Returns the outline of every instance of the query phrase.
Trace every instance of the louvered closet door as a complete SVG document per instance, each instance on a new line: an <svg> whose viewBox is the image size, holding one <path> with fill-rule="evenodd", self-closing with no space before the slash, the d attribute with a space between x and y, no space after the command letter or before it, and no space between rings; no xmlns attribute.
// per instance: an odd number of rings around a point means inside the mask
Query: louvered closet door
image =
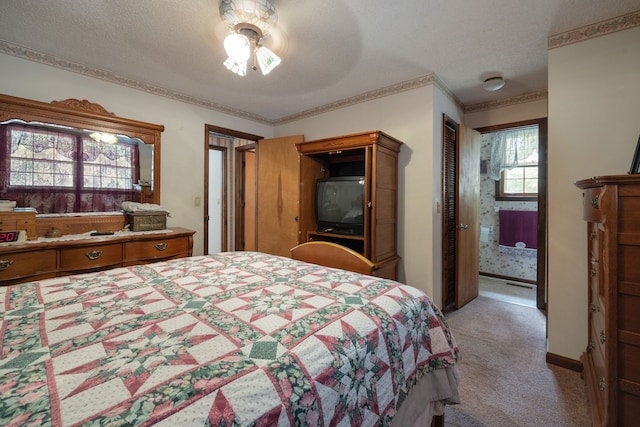
<svg viewBox="0 0 640 427"><path fill-rule="evenodd" d="M443 228L443 306L445 310L461 307L478 296L479 278L479 176L480 134L472 129L464 128L445 118L443 122Z"/></svg>
<svg viewBox="0 0 640 427"><path fill-rule="evenodd" d="M456 218L455 214L456 204L457 171L456 156L456 134L455 128L446 123L444 129L444 134L443 189L443 283L443 308L455 308L456 252Z"/></svg>

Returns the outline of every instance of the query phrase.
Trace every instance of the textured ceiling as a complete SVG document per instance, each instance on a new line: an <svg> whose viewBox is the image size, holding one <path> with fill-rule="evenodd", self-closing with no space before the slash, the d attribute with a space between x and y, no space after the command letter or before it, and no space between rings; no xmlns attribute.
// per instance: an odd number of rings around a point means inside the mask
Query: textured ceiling
<svg viewBox="0 0 640 427"><path fill-rule="evenodd" d="M234 75L222 65L226 57L222 44L226 29L219 16L217 0L1 0L0 5L0 52L21 56L172 97L182 97L191 102L273 123L303 112L393 86L395 91L405 82L414 82L432 74L463 106L547 91L547 43L550 36L640 10L640 0L400 0L318 0L314 1L272 0L278 14L277 28L265 45L282 57L282 64L267 76L250 70L245 78ZM481 89L482 80L495 74L504 75L506 86L498 92L487 92Z"/></svg>

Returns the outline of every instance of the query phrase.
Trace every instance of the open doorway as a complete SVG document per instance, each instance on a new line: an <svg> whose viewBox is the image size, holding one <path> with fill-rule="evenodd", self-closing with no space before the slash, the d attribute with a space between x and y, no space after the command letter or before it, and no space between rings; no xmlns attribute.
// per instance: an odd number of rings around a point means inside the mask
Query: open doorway
<svg viewBox="0 0 640 427"><path fill-rule="evenodd" d="M445 312L461 308L478 296L478 264L479 249L477 244L479 237L479 190L478 179L479 175L480 135L477 131L462 126L443 114L443 143L442 186L443 190L442 201L442 228L443 232L442 247L443 276L442 289L442 305Z"/></svg>
<svg viewBox="0 0 640 427"><path fill-rule="evenodd" d="M211 125L205 125L204 158L205 162L204 185L204 253L207 254L221 251L240 250L235 245L236 240L235 235L236 225L235 221L236 201L236 180L231 178L236 177L236 165L235 156L236 148L252 144L263 137Z"/></svg>
<svg viewBox="0 0 640 427"><path fill-rule="evenodd" d="M546 248L547 138L547 120L544 118L476 129L482 134L480 195L480 274L484 279L479 282L493 288L500 292L523 294L534 292L535 306L540 309L546 309ZM535 142L529 140L529 145L535 145L531 150L519 145L520 153L511 153L500 169L496 160L499 140L508 139L510 145L517 140L521 142L535 137ZM514 222L529 224L524 231L513 230ZM507 235L512 233L519 234L519 238L510 243ZM508 189L511 178L516 186L520 186L523 190ZM525 240L535 238L535 248ZM511 285L529 289L510 289Z"/></svg>

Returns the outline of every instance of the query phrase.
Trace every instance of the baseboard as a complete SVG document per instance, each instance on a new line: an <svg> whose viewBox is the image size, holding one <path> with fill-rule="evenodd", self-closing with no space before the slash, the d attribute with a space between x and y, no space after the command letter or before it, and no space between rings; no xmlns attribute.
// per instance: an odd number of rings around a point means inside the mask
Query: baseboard
<svg viewBox="0 0 640 427"><path fill-rule="evenodd" d="M576 360L572 359L562 356L547 352L546 355L546 361L547 363L562 367L574 371L579 372L583 372L583 366L581 361Z"/></svg>
<svg viewBox="0 0 640 427"><path fill-rule="evenodd" d="M483 276L490 277L507 281L513 281L517 282L530 284L535 285L537 285L537 281L525 279L506 276L490 273L483 272L479 272L479 275Z"/></svg>

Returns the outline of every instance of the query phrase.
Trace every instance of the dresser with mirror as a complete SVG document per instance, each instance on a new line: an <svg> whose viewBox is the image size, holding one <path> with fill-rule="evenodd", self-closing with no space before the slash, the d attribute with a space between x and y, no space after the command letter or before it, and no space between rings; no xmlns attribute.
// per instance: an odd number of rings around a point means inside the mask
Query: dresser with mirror
<svg viewBox="0 0 640 427"><path fill-rule="evenodd" d="M1 157L0 172L0 199L16 200L25 217L24 224L29 223L29 238L24 241L0 243L0 284L5 285L69 274L143 263L192 255L194 231L178 227L168 229L139 232L126 231L127 216L119 209L120 199L160 205L160 148L163 126L120 117L96 103L72 98L48 103L0 94ZM55 138L45 136L62 134L77 135L80 142L109 136L125 140L134 148L136 157L136 174L112 191L108 186L97 188L91 182L100 178L81 176L71 179L76 187L35 184L38 173L32 171L33 178L21 179L20 158L12 155L21 147L10 131L27 133L36 128L40 133L38 142L33 137L31 153L39 152ZM10 231L17 223L14 218L18 212L12 210L10 215L0 215L0 231ZM66 148L69 158L84 159L91 157L87 148L78 152ZM114 201L108 211L96 212L95 207L108 200ZM96 200L95 204L67 202L75 197ZM45 188L43 195L33 196L32 187ZM35 236L31 219L35 214ZM82 193L82 186L93 188ZM44 198L51 198L52 202L42 203ZM54 144L61 144L59 137ZM103 235L92 236L91 232Z"/></svg>

